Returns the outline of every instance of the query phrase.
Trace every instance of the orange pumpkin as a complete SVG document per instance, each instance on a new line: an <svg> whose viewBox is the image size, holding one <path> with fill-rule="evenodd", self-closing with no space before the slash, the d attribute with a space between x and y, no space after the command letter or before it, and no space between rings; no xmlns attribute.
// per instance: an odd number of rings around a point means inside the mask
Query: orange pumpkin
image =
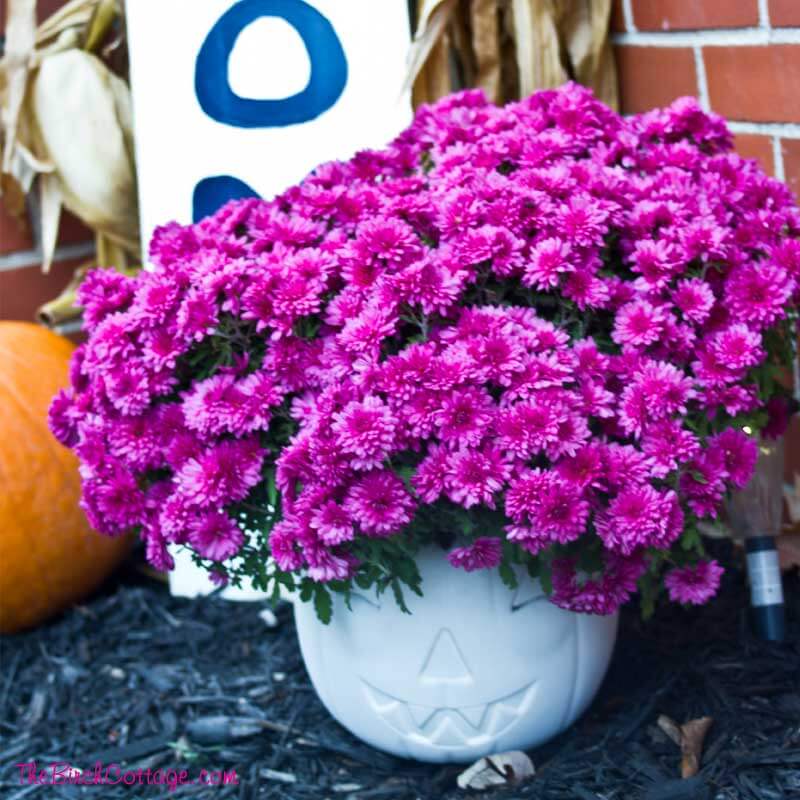
<svg viewBox="0 0 800 800"><path fill-rule="evenodd" d="M47 426L47 409L54 394L68 382L68 360L74 347L69 341L44 328L28 323L0 321L0 633L10 633L38 624L91 591L102 582L130 549L131 538L110 539L91 530L79 505L80 485L77 458L54 439Z"/></svg>

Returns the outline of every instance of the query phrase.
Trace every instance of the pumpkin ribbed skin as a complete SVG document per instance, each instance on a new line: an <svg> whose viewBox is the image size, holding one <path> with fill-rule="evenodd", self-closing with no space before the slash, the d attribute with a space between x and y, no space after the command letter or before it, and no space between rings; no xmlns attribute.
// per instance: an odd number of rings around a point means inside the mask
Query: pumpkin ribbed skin
<svg viewBox="0 0 800 800"><path fill-rule="evenodd" d="M90 592L108 575L130 549L131 538L110 539L91 530L79 505L80 483L77 458L54 439L47 426L47 411L53 395L68 382L68 361L74 347L69 341L44 328L29 323L0 321L0 633L10 633L34 626Z"/></svg>

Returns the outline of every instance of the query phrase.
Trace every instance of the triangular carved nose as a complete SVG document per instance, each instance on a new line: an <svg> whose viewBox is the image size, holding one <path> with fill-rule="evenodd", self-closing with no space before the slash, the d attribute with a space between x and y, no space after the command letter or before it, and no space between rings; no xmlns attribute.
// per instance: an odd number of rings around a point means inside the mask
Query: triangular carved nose
<svg viewBox="0 0 800 800"><path fill-rule="evenodd" d="M451 632L446 629L441 629L435 639L430 651L425 659L420 675L420 682L428 684L468 684L473 682L472 673Z"/></svg>

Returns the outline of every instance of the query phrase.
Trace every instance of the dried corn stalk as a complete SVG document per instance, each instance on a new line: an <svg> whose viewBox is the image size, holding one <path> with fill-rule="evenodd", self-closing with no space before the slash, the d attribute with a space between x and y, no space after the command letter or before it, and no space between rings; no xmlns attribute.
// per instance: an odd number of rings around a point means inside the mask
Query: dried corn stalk
<svg viewBox="0 0 800 800"><path fill-rule="evenodd" d="M608 34L611 0L420 0L417 28L409 59L407 84L413 87L414 105L433 101L454 90L473 86L483 88L490 100L500 103L526 96L538 89L555 87L571 79L591 87L599 99L616 109L618 103L616 75Z"/></svg>
<svg viewBox="0 0 800 800"><path fill-rule="evenodd" d="M9 0L5 57L0 62L0 145L2 153L0 188L6 207L21 219L25 217L24 198L38 177L43 268L48 271L54 253L62 205L96 231L97 263L124 268L140 261L130 93L128 85L99 56L114 23L122 15L119 0L72 0L36 29L34 0ZM75 291L70 286L56 304L58 322L77 314L71 303ZM119 44L112 40L109 49Z"/></svg>

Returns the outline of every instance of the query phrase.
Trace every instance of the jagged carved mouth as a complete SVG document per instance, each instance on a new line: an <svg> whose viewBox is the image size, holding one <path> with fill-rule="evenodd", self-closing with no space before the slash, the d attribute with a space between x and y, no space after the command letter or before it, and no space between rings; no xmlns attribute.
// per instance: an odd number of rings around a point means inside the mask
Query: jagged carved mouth
<svg viewBox="0 0 800 800"><path fill-rule="evenodd" d="M515 692L489 703L469 706L445 707L414 705L380 690L362 678L362 683L367 701L374 712L397 733L406 738L444 748L456 748L475 745L484 740L500 736L531 710L537 690L538 682L534 681Z"/></svg>

